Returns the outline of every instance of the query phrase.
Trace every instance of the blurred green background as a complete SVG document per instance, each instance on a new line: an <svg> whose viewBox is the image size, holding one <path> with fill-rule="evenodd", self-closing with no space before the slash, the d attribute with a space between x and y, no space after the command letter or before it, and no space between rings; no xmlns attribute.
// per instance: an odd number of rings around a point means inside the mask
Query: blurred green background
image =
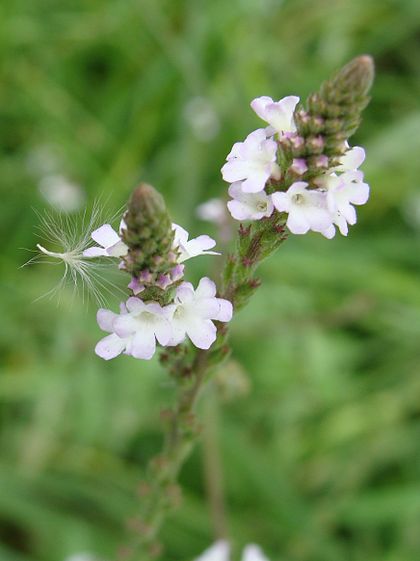
<svg viewBox="0 0 420 561"><path fill-rule="evenodd" d="M134 512L140 469L161 445L160 408L171 403L174 388L156 360L148 364L124 356L107 364L93 354L93 346L102 335L95 321L96 307L64 290L59 306L56 300L33 301L53 287L59 270L40 264L20 269L37 242L37 214L59 198L71 208L91 203L99 196L115 209L124 204L132 187L143 178L165 193L173 218L197 235L204 232L217 236L216 228L197 219L195 209L200 202L227 193L219 171L232 144L262 124L248 107L254 96L306 95L355 54L370 53L376 58L377 77L363 124L353 141L366 147L368 157L363 169L373 191L368 205L359 209L359 223L348 236L328 241L316 234L290 238L281 251L261 268L262 289L231 326L235 361L226 365L202 415L206 428L206 446L199 445L183 471L184 503L164 527L165 561L189 561L215 540L205 474L215 444L222 461L229 533L237 545L259 542L272 561L417 561L420 557L420 296L419 284L420 212L419 172L420 132L420 13L418 0L194 0L3 0L0 8L1 228L0 281L0 561L60 561L72 553L89 550L108 560L125 537L124 520ZM202 257L189 267L191 279L207 272L215 258Z"/></svg>

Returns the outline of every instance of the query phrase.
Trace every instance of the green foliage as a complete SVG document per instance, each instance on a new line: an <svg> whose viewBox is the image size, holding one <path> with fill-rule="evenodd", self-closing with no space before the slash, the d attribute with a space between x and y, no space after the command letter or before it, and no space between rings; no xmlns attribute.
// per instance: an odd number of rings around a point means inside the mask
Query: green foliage
<svg viewBox="0 0 420 561"><path fill-rule="evenodd" d="M218 409L229 528L238 546L251 541L261 544L272 561L418 561L420 550L420 423L420 324L419 261L420 196L418 190L420 16L417 0L360 0L329 2L322 0L142 1L3 1L0 40L2 53L0 103L2 156L0 299L0 555L2 561L61 561L67 554L89 550L110 559L125 535L124 521L135 512L142 467L161 447L159 410L171 403L175 387L156 361L148 363L122 357L108 364L93 355L93 345L102 335L95 322L95 309L65 290L60 307L48 299L33 302L53 286L57 268L38 265L18 269L31 255L19 249L35 247L37 218L32 209L47 206L37 190L41 178L52 169L84 187L90 201L99 196L117 209L140 179L148 181L164 194L172 218L198 235L209 227L194 218L196 204L227 192L218 172L232 144L262 124L249 108L249 100L259 95L305 97L347 60L364 52L374 55L377 73L371 102L353 142L367 147L366 177L372 188L371 202L359 211L359 223L346 239L325 240L316 234L290 238L259 270L262 285L232 326L234 358L223 366L229 398ZM167 561L187 561L204 549L214 538L203 473L203 447L198 448L183 470L184 503L164 526ZM218 258L202 257L190 266L198 279ZM197 119L197 107L206 107L206 120Z"/></svg>

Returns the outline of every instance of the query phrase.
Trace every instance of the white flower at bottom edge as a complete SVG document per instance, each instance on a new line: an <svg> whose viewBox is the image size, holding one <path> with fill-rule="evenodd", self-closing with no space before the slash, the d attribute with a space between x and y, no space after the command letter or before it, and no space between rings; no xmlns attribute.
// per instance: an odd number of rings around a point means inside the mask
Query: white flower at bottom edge
<svg viewBox="0 0 420 561"><path fill-rule="evenodd" d="M274 102L272 98L267 96L263 96L253 100L250 105L258 116L270 125L267 132L273 134L276 132L280 135L286 132L294 132L296 129L293 117L296 106L299 101L299 97L295 96L288 96L283 98L276 102Z"/></svg>
<svg viewBox="0 0 420 561"><path fill-rule="evenodd" d="M179 251L178 263L181 263L193 257L201 255L220 255L220 253L208 250L217 245L214 239L207 235L201 235L196 238L189 240L189 233L182 227L176 224L172 224L172 229L175 231L173 247Z"/></svg>
<svg viewBox="0 0 420 561"><path fill-rule="evenodd" d="M274 207L270 197L263 191L256 193L247 193L242 190L242 182L236 182L231 184L228 191L233 200L229 201L227 204L229 211L233 218L237 220L257 220L265 217L269 217L273 213Z"/></svg>
<svg viewBox="0 0 420 561"><path fill-rule="evenodd" d="M121 313L118 315L109 310L100 309L97 314L97 320L101 329L111 333L97 343L95 350L96 354L107 361L123 353L130 355L135 358L148 360L152 358L156 349L156 340L162 345L167 345L173 335L170 320L174 310L174 306L167 306L163 308L157 303L150 303L146 304L136 297L130 297L126 303L121 305Z"/></svg>
<svg viewBox="0 0 420 561"><path fill-rule="evenodd" d="M272 194L272 200L274 205L279 212L287 212L288 216L286 224L289 230L295 234L304 234L311 230L322 233L328 230L332 224L332 216L326 206L326 193L316 190L307 190L308 184L305 182L295 182L289 188L287 192L277 192Z"/></svg>
<svg viewBox="0 0 420 561"><path fill-rule="evenodd" d="M230 548L228 542L224 541L217 542L207 550L198 558L194 561L230 561ZM251 543L245 547L242 557L242 561L268 561L268 559L263 553L260 547Z"/></svg>
<svg viewBox="0 0 420 561"><path fill-rule="evenodd" d="M114 257L122 257L127 254L128 248L126 244L121 239L118 233L114 230L110 224L105 224L91 232L91 238L100 245L98 246L93 246L83 251L83 255L86 257L97 257L101 256Z"/></svg>
<svg viewBox="0 0 420 561"><path fill-rule="evenodd" d="M194 345L201 349L208 349L216 339L217 333L217 329L212 320L216 320L226 322L230 321L232 317L232 304L227 300L216 297L216 287L215 283L205 276L200 281L195 291L193 285L187 282L183 283L177 288L174 303L175 309L172 318L171 323L173 331L173 336L169 344L173 346L181 343L187 335Z"/></svg>
<svg viewBox="0 0 420 561"><path fill-rule="evenodd" d="M222 175L224 180L230 183L238 181L243 181L242 188L244 192L253 193L258 192L263 190L268 179L272 176L279 177L280 170L276 162L277 144L273 139L268 139L264 129L258 129L249 134L244 142L238 142L234 144L231 151L227 157L227 162L222 168Z"/></svg>

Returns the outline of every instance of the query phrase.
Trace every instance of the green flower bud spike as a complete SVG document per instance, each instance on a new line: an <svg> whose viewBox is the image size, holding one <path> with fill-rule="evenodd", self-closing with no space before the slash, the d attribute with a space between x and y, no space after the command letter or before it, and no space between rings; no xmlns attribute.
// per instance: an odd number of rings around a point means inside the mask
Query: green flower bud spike
<svg viewBox="0 0 420 561"><path fill-rule="evenodd" d="M361 113L369 102L370 98L368 94L374 79L374 61L369 55L362 55L352 60L322 85L319 91L310 95L307 101L307 108L299 108L294 114L297 130L297 137L303 140L301 144L293 140L285 142L284 149L290 162L292 158L305 158L309 169L300 179L307 180L332 167L338 163L338 158L346 151L346 141L357 129L361 121ZM292 183L296 178L291 174L286 183Z"/></svg>
<svg viewBox="0 0 420 561"><path fill-rule="evenodd" d="M135 275L146 269L153 273L159 273L166 272L174 262L172 248L174 236L172 225L163 197L150 185L142 183L132 193L124 219L127 228L123 230L123 240L129 248L128 255L125 261L127 271Z"/></svg>
<svg viewBox="0 0 420 561"><path fill-rule="evenodd" d="M151 300L157 301L163 305L169 301L175 284L171 285L168 289L159 287L156 282L163 275L168 275L172 268L176 265L177 251L173 249L174 237L174 232L172 228L172 223L163 198L152 186L143 183L134 189L128 204L128 208L124 217L125 226L122 230L122 239L128 247L128 252L124 260L126 270L146 286L146 290L142 292L141 298L146 301Z"/></svg>

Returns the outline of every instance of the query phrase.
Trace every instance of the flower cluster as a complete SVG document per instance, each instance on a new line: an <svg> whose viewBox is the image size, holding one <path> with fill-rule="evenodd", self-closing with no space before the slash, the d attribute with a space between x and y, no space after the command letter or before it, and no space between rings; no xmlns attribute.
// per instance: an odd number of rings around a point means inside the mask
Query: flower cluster
<svg viewBox="0 0 420 561"><path fill-rule="evenodd" d="M141 359L151 359L156 352L156 342L163 346L176 346L188 338L199 349L207 349L216 341L217 331L214 321L229 322L232 316L232 306L229 301L216 297L216 284L207 277L201 279L196 289L188 282L183 281L184 262L193 257L206 254L219 255L210 249L215 246L215 241L205 234L190 240L188 232L177 224L173 224L173 252L176 257L176 263L168 273L159 275L156 279L149 270L142 270L138 276L132 278L128 286L134 295L120 305L120 314L101 308L97 314L97 320L101 329L109 334L97 343L95 350L97 355L107 360L114 358L122 353ZM128 248L119 235L108 223L92 232L91 237L98 245L88 248L84 251L84 257L123 257L127 255ZM163 305L148 298L143 301L139 295L153 285L163 291L176 285L170 303ZM120 235L125 228L123 220L120 227ZM124 269L124 260L119 266Z"/></svg>
<svg viewBox="0 0 420 561"><path fill-rule="evenodd" d="M238 220L257 220L271 216L275 209L282 213L287 213L287 227L293 234L304 234L310 230L318 232L331 239L335 234L337 226L342 235L348 235L348 225L354 225L357 219L354 205L361 205L367 202L369 195L369 187L363 180L363 173L358 169L366 157L363 148L359 147L350 148L347 143L343 147L343 156L337 159L337 165L328 168L329 158L321 153L325 142L321 135L312 139L314 151L318 153L316 164L320 171L318 176L305 178L308 168L308 163L304 157L294 158L284 164L285 158L284 146L291 145L298 150L304 143L304 139L297 133L294 115L299 98L295 96L288 96L275 103L271 98L265 96L252 100L251 106L258 116L268 123L269 127L259 129L249 134L243 142L235 143L222 170L223 179L230 183L229 192L231 199L227 205L232 217ZM287 173L288 180L292 176L293 181L283 181Z"/></svg>

